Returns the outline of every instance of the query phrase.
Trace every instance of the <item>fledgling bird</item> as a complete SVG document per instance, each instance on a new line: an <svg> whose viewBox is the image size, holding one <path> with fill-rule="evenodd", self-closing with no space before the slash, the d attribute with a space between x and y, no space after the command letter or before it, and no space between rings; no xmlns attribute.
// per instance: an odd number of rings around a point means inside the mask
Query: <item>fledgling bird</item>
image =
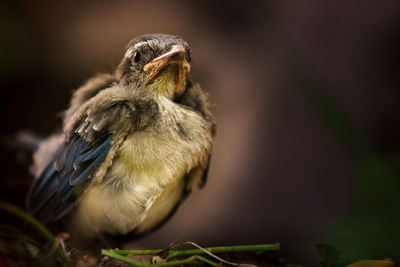
<svg viewBox="0 0 400 267"><path fill-rule="evenodd" d="M26 204L29 211L47 225L70 218L68 223L72 233L86 239L90 239L101 233L116 235L124 235L128 233L142 234L148 232L163 223L194 188L203 185L206 179L215 131L215 121L209 110L209 104L204 93L198 84L193 83L189 75L191 50L187 43L179 37L165 34L142 35L131 41L121 62L113 74L100 74L91 79L73 94L70 107L64 112L62 133L54 135L43 141L34 155L34 163L30 170L37 176L27 196Z"/></svg>

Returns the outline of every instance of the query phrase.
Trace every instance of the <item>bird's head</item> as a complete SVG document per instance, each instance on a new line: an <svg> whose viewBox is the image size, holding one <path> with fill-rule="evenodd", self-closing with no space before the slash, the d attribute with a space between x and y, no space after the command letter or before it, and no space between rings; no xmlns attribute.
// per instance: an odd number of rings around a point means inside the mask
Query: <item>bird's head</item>
<svg viewBox="0 0 400 267"><path fill-rule="evenodd" d="M126 52L121 62L116 71L116 74L120 82L126 85L134 85L142 90L146 90L150 92L155 92L171 99L175 96L182 94L186 87L187 81L187 74L190 70L190 56L191 50L187 43L179 37L165 34L152 34L138 37L134 39L128 44Z"/></svg>

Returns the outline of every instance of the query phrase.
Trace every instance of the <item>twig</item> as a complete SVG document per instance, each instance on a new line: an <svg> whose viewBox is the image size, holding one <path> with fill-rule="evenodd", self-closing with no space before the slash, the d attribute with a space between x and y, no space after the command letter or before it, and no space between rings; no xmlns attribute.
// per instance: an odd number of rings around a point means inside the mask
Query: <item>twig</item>
<svg viewBox="0 0 400 267"><path fill-rule="evenodd" d="M228 261L223 259L219 257L213 253L202 247L193 242L188 241L186 244L189 244L196 247L205 253L214 258L218 260L223 263L230 265L237 266L253 267L257 267L255 265L247 264L241 264Z"/></svg>
<svg viewBox="0 0 400 267"><path fill-rule="evenodd" d="M279 250L280 249L280 245L281 244L277 243L275 244L253 245L233 246L213 247L201 249L183 250L171 250L167 256L167 260L176 257L182 256L197 255L206 254L205 250L212 253L218 253L241 252L250 252L254 251L258 252L271 251Z"/></svg>

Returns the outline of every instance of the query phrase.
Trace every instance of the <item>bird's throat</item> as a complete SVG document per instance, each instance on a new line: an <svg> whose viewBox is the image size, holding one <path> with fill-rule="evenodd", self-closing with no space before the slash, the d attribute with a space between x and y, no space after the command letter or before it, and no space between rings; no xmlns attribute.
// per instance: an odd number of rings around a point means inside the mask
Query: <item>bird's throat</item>
<svg viewBox="0 0 400 267"><path fill-rule="evenodd" d="M156 92L170 99L172 99L175 93L180 94L184 89L186 85L186 75L184 71L178 64L169 64L160 71L148 82L147 87L150 91Z"/></svg>

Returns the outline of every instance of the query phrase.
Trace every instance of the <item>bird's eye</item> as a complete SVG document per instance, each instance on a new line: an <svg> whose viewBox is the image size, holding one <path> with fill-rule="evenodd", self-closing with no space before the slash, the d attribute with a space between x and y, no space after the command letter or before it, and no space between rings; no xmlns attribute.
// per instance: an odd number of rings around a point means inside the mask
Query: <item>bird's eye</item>
<svg viewBox="0 0 400 267"><path fill-rule="evenodd" d="M139 52L135 52L134 57L134 62L136 62L136 63L140 61L141 57L141 54Z"/></svg>

